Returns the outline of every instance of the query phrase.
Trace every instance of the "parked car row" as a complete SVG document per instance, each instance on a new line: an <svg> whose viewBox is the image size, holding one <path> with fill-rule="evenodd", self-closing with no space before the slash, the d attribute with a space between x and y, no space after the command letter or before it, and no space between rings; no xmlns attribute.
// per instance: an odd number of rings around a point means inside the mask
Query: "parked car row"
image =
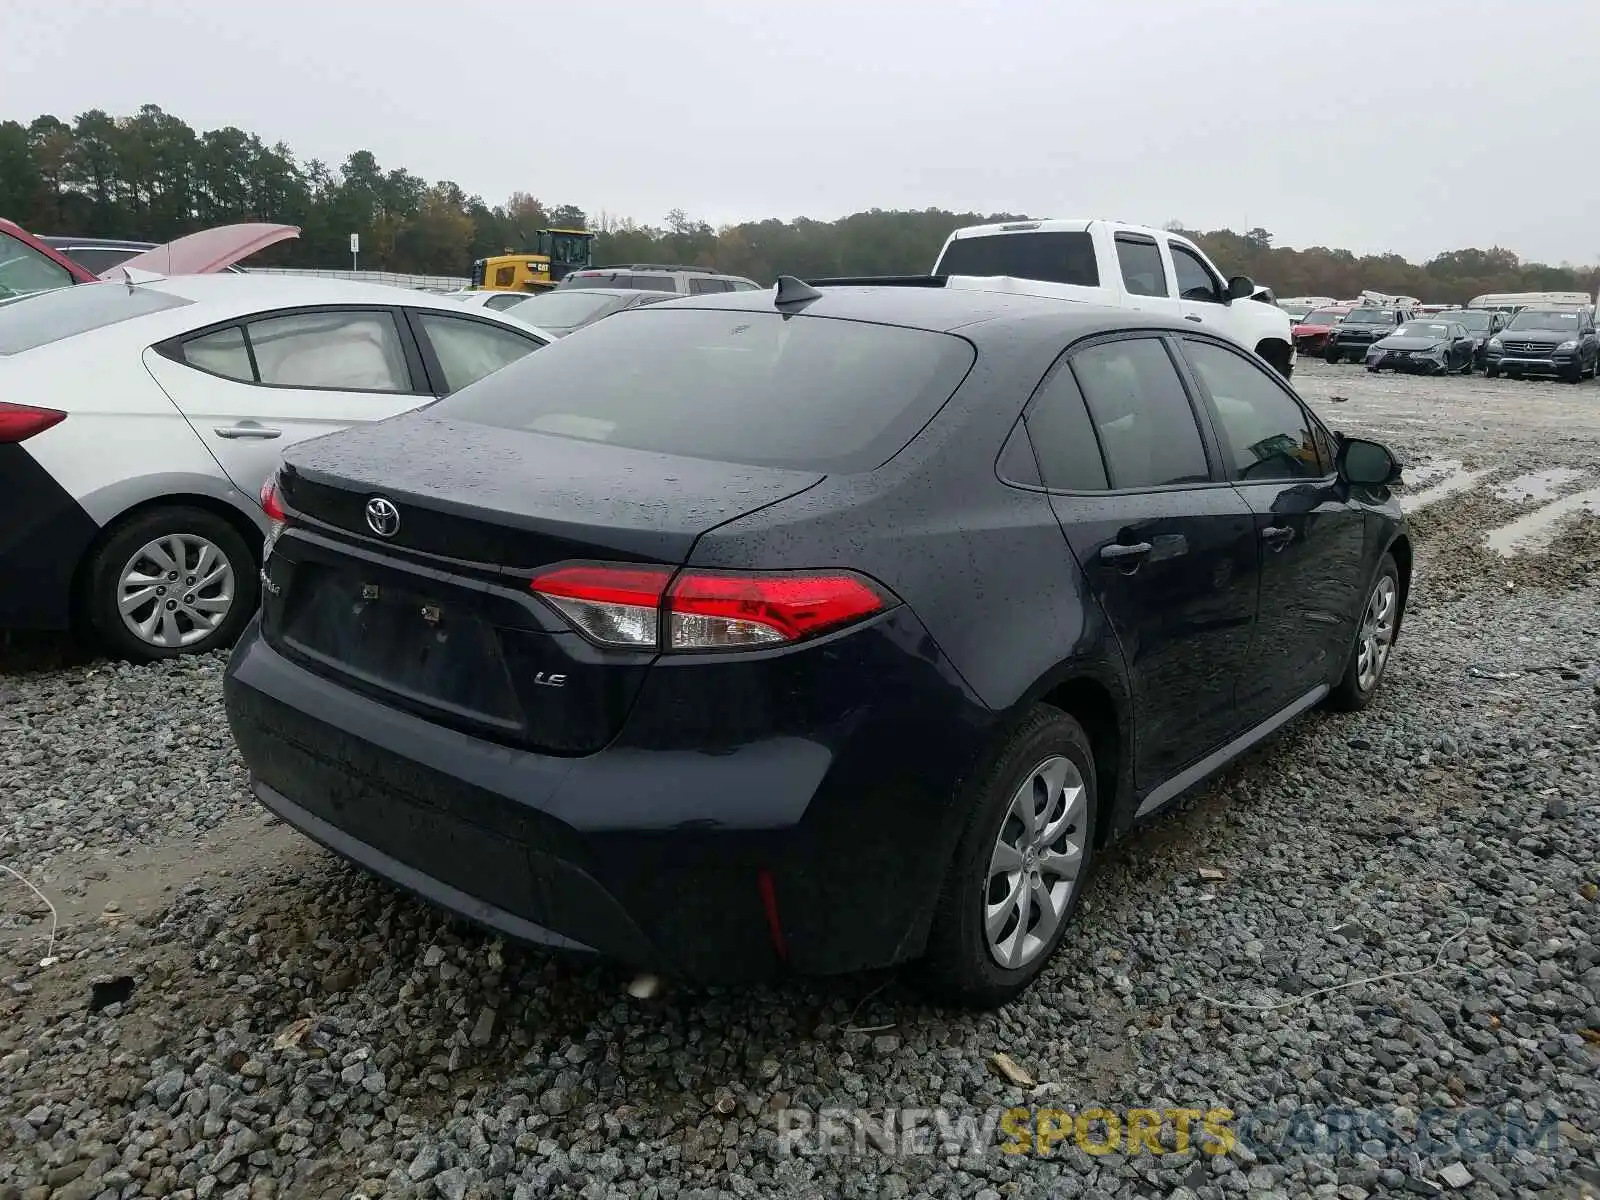
<svg viewBox="0 0 1600 1200"><path fill-rule="evenodd" d="M1573 383L1596 376L1600 352L1593 311L1585 306L1550 306L1527 307L1513 313L1483 309L1442 309L1426 315L1408 309L1373 306L1333 307L1310 311L1294 328L1295 343L1300 353L1321 355L1327 363L1364 362L1370 372L1389 370L1436 374L1483 370L1487 377L1553 376Z"/></svg>
<svg viewBox="0 0 1600 1200"><path fill-rule="evenodd" d="M639 289L564 287L509 309L335 279L130 274L123 282L47 289L0 308L0 502L15 518L0 541L0 626L91 626L116 653L147 661L235 644L223 684L228 720L261 804L351 861L511 937L710 983L907 964L941 998L986 1007L1013 998L1046 967L1104 847L1312 707L1361 708L1377 693L1401 624L1413 553L1391 489L1401 465L1383 446L1330 432L1249 340L1282 314L1243 276L1226 282L1181 247L1124 227L1038 227L954 238L933 277L805 283L616 305ZM1106 286L1112 303L1063 303L1058 289ZM538 303L570 333L559 338L520 317ZM967 276L960 259L1005 270Z"/></svg>

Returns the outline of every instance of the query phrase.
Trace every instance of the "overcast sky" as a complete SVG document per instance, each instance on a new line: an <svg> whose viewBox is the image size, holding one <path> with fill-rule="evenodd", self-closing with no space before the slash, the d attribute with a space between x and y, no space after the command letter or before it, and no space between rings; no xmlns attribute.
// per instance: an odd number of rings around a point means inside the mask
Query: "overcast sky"
<svg viewBox="0 0 1600 1200"><path fill-rule="evenodd" d="M675 206L714 224L767 216L832 218L869 207L1004 211L1272 230L1281 246L1323 244L1424 258L1445 249L1502 244L1533 260L1600 262L1600 5L1589 0L1458 0L1436 5L1364 0L804 0L599 0L591 5L523 0L273 0L8 0L0 43L0 118L70 117L94 106L123 115L150 101L203 129L231 123L335 164L357 147L430 179L448 178L498 204L514 190L656 224Z"/></svg>

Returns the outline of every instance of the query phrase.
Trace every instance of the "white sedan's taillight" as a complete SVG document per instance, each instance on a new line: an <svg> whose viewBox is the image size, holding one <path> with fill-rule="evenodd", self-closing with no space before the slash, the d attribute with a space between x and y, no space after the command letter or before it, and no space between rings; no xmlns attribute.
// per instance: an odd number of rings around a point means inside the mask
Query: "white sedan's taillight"
<svg viewBox="0 0 1600 1200"><path fill-rule="evenodd" d="M819 635L871 616L892 606L896 601L875 584L852 572L732 572L685 570L677 573L666 567L594 564L555 567L532 580L530 587L590 639L607 646L680 651L730 650L779 646Z"/></svg>

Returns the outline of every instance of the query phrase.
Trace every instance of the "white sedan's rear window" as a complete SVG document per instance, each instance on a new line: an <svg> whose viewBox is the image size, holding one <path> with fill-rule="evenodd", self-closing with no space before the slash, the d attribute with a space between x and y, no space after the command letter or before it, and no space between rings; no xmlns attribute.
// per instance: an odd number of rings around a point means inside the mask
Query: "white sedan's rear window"
<svg viewBox="0 0 1600 1200"><path fill-rule="evenodd" d="M0 355L13 355L92 330L105 327L151 313L188 305L191 301L165 293L119 283L108 282L64 287L21 298L0 306Z"/></svg>

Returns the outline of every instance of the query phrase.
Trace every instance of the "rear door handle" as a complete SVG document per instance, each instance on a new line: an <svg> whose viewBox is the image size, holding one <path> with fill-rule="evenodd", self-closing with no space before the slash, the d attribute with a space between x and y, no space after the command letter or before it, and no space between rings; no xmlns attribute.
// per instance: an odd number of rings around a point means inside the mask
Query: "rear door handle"
<svg viewBox="0 0 1600 1200"><path fill-rule="evenodd" d="M283 433L280 429L264 426L254 422L242 422L233 426L215 427L214 432L218 437L231 440L240 439L255 439L266 440L278 438Z"/></svg>
<svg viewBox="0 0 1600 1200"><path fill-rule="evenodd" d="M1261 531L1261 538L1276 549L1281 549L1292 541L1294 537L1294 531L1292 527L1284 526L1266 526Z"/></svg>
<svg viewBox="0 0 1600 1200"><path fill-rule="evenodd" d="M1193 314L1186 314L1184 319L1199 323L1203 323L1203 319L1201 316Z"/></svg>
<svg viewBox="0 0 1600 1200"><path fill-rule="evenodd" d="M1152 543L1142 542L1133 544L1112 543L1104 546L1100 549L1098 556L1103 561L1125 566L1133 566L1144 560L1152 552Z"/></svg>

